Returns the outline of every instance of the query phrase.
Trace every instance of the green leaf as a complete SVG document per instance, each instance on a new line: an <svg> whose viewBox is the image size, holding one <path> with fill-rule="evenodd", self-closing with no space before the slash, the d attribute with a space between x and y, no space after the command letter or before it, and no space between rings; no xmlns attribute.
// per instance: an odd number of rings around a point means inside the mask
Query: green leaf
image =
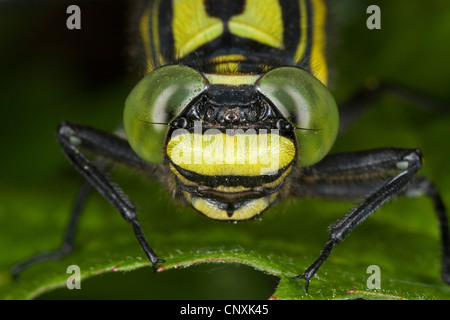
<svg viewBox="0 0 450 320"><path fill-rule="evenodd" d="M31 15L26 8L5 10L0 13L0 21L9 24L10 28L0 28L1 61L11 61L4 68L0 85L2 99L1 118L8 120L2 128L2 147L0 187L0 299L62 298L175 298L188 299L239 298L246 299L450 299L450 288L440 280L440 242L437 222L430 199L395 199L381 208L337 247L310 283L309 292L305 292L303 280L291 278L302 273L318 256L328 237L327 228L356 204L308 199L287 199L268 211L258 220L235 224L212 221L172 200L170 194L158 183L145 180L123 168L111 174L140 208L139 218L150 244L165 262L154 275L135 238L131 228L109 204L97 194L92 195L82 216L73 253L61 260L43 262L28 268L15 283L8 272L11 266L37 253L58 248L62 240L72 204L80 179L64 158L54 137L55 126L63 119L89 124L111 132L120 120L124 101L135 80L126 78L89 89L83 72L74 61L75 46L69 46L69 52L53 54L48 48L60 48L59 41L52 47L40 37L33 48L34 55L21 51L20 45L27 33L18 27L23 23L38 30L40 15ZM340 103L369 78L386 79L406 84L450 102L448 90L450 71L446 63L450 49L443 39L450 39L450 4L437 1L381 2L382 30L370 31L365 27L367 1L345 1L337 7L336 19L342 22L341 36L333 52L336 78L331 87ZM393 97L385 96L337 141L333 151L350 151L390 146L403 147L421 147L425 156L425 164L421 172L437 184L446 204L450 207L449 113L439 113L419 108ZM81 290L66 289L67 269L69 265L79 265L81 272ZM381 272L381 289L367 289L367 267L378 265ZM14 38L4 29L16 30Z"/></svg>

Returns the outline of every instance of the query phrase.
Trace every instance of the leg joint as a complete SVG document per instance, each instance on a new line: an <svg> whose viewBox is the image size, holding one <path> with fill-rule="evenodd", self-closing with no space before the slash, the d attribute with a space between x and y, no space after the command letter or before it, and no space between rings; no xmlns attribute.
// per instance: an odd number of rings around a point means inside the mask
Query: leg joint
<svg viewBox="0 0 450 320"><path fill-rule="evenodd" d="M412 149L406 154L398 161L396 163L396 167L401 170L406 170L412 167L416 167L418 171L422 166L422 153L420 149Z"/></svg>

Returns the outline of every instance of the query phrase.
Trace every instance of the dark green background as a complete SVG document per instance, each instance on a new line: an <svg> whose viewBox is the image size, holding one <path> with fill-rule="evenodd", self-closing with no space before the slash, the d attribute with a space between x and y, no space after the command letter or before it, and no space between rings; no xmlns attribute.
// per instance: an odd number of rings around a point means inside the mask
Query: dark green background
<svg viewBox="0 0 450 320"><path fill-rule="evenodd" d="M61 288L40 297L48 298L255 299L266 299L273 294L279 280L278 275L300 273L315 259L327 238L326 227L354 205L312 200L287 200L263 215L262 220L237 225L218 223L205 219L190 209L171 203L171 198L158 184L146 181L123 169L116 173L117 179L141 209L141 220L156 251L174 265L179 261L185 267L198 254L242 263L204 264L152 274L148 266L126 273L104 271L105 261L114 267L116 261L138 261L142 255L130 229L118 214L97 194L92 196L80 227L74 255L61 262L49 262L26 271L18 284L11 283L8 271L12 264L43 250L55 248L60 244L71 206L80 178L64 157L55 139L55 128L62 119L91 125L112 132L121 121L124 99L139 78L126 62L125 1L79 1L82 13L82 30L68 30L65 23L67 2L40 1L38 5L12 1L0 6L0 148L0 296L10 299L34 297L53 274L66 279L65 267L86 259L88 265L81 268L92 273L103 270L101 275L82 281L82 290L72 291ZM337 27L331 28L330 53L331 90L340 103L366 82L375 79L402 83L450 104L450 45L450 1L415 0L377 1L342 0L332 1L332 19ZM366 268L371 264L380 265L384 280L379 298L399 297L408 292L408 298L450 298L450 292L439 279L439 240L435 217L429 199L399 199L389 203L338 247L313 281L309 298L353 298L348 289L365 290ZM430 111L385 95L373 109L368 112L337 141L333 151L350 151L390 146L423 148L426 166L420 171L435 182L450 206L449 159L450 113ZM382 14L381 30L368 30L366 9L369 4L379 4ZM278 259L285 259L286 269L278 269ZM285 295L294 298L305 297L299 281L299 296ZM183 259L184 249L191 253Z"/></svg>

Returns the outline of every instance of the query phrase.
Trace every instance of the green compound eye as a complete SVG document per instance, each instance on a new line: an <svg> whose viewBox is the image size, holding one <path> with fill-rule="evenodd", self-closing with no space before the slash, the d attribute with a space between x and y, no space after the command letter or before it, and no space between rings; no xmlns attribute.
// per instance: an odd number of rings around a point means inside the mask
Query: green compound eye
<svg viewBox="0 0 450 320"><path fill-rule="evenodd" d="M290 121L297 129L295 130L298 142L298 164L303 167L312 165L320 161L330 150L336 138L339 124L339 116L337 107L334 99L330 92L321 82L305 71L294 67L281 67L269 71L258 80L258 90L271 101L276 106L286 119Z"/></svg>
<svg viewBox="0 0 450 320"><path fill-rule="evenodd" d="M161 124L167 124L172 120L196 97L206 88L207 81L199 72L185 66L173 65L169 65L158 69L152 72L142 79L133 89L126 100L124 114L124 125L128 140L134 151L143 159L151 163L160 164L163 162L162 151L165 137L168 127Z"/></svg>

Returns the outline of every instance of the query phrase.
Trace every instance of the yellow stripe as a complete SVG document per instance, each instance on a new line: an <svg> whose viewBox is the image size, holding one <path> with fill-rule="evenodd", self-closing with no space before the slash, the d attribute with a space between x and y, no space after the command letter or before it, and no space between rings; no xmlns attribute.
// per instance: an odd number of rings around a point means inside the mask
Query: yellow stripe
<svg viewBox="0 0 450 320"><path fill-rule="evenodd" d="M144 14L141 19L140 24L140 32L143 43L146 56L147 66L146 70L148 74L149 73L154 69L154 67L152 63L152 56L150 46L150 36L148 31L149 25L150 6L145 10Z"/></svg>
<svg viewBox="0 0 450 320"><path fill-rule="evenodd" d="M173 11L174 13L172 27L176 57L178 59L182 58L195 50L202 45L211 41L218 37L223 33L224 27L222 21L218 18L208 16L202 0L192 0L188 1L173 1Z"/></svg>
<svg viewBox="0 0 450 320"><path fill-rule="evenodd" d="M313 75L318 79L326 86L328 79L328 74L326 62L324 53L325 51L325 33L326 11L326 7L323 0L314 0L312 3L313 7L314 17L314 28L313 43L311 55L311 66L313 71Z"/></svg>
<svg viewBox="0 0 450 320"><path fill-rule="evenodd" d="M241 186L226 186L220 185L216 187L215 190L226 193L237 193L247 191L249 191L253 188Z"/></svg>
<svg viewBox="0 0 450 320"><path fill-rule="evenodd" d="M247 0L245 4L245 9L243 13L232 17L228 23L230 32L238 36L245 38L249 38L270 46L281 49L284 49L283 38L283 25L281 9L279 2L275 0L268 1L254 0Z"/></svg>
<svg viewBox="0 0 450 320"><path fill-rule="evenodd" d="M212 84L218 84L235 86L244 85L251 85L255 84L257 80L262 76L260 75L252 75L244 74L240 75L232 74L204 74L204 75L208 81Z"/></svg>
<svg viewBox="0 0 450 320"><path fill-rule="evenodd" d="M291 172L292 168L293 167L289 167L279 178L272 182L263 184L260 186L263 188L268 188L266 189L274 188L281 184L289 173Z"/></svg>
<svg viewBox="0 0 450 320"><path fill-rule="evenodd" d="M242 55L238 54L231 54L227 55L223 55L215 57L209 60L213 63L219 63L231 61L245 61L246 59L246 57Z"/></svg>
<svg viewBox="0 0 450 320"><path fill-rule="evenodd" d="M234 74L232 75L240 74L238 71L239 63L246 60L246 57L242 55L238 54L230 54L228 55L223 55L215 57L211 59L210 60L211 63L215 64L215 69L214 71L219 74Z"/></svg>
<svg viewBox="0 0 450 320"><path fill-rule="evenodd" d="M299 63L302 58L304 54L307 42L308 41L307 36L307 18L308 20L306 9L305 0L300 0L300 17L301 27L300 25L301 33L301 38L294 58L296 63Z"/></svg>
<svg viewBox="0 0 450 320"><path fill-rule="evenodd" d="M308 18L305 0L299 0L300 8L301 38L294 59L296 63L300 62L304 55L308 42L312 41L312 45L310 61L312 72L312 74L324 84L326 85L328 80L328 72L324 53L325 51L325 32L326 10L325 3L321 0L312 0L312 10L313 14L312 19L313 28L314 32L311 39L308 39L308 34L307 30L308 26Z"/></svg>
<svg viewBox="0 0 450 320"><path fill-rule="evenodd" d="M152 20L152 26L153 46L156 53L157 51L157 57L160 66L166 65L162 55L160 54L161 50L160 49L159 28L159 8L161 1L156 1L155 4L153 11Z"/></svg>

